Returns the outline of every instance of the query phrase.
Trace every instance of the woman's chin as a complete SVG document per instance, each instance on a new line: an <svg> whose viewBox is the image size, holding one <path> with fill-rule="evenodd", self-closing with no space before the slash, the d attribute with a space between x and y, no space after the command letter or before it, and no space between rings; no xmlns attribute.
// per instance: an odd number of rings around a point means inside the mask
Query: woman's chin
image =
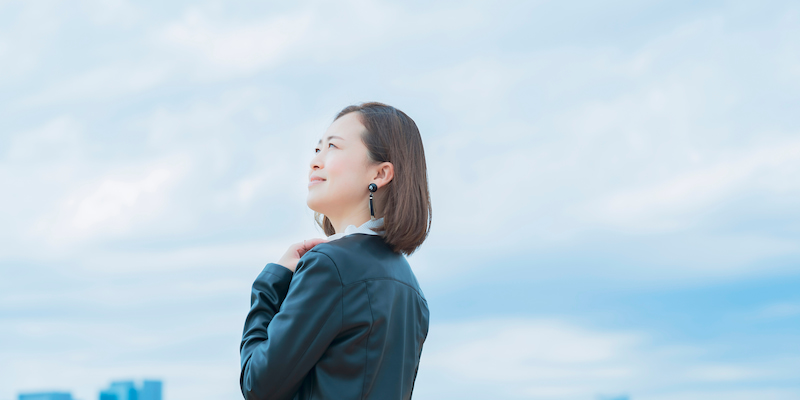
<svg viewBox="0 0 800 400"><path fill-rule="evenodd" d="M307 206L312 210L316 212L323 213L321 210L320 204L321 202L315 196L309 195L307 198Z"/></svg>

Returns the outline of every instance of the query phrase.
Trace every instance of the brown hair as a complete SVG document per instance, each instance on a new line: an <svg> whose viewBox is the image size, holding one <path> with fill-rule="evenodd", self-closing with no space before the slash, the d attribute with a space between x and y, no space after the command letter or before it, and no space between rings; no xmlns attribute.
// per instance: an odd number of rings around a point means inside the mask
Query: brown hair
<svg viewBox="0 0 800 400"><path fill-rule="evenodd" d="M368 131L361 137L368 151L368 157L373 163L391 162L394 168L394 177L383 189L383 239L394 251L410 255L424 242L430 230L432 211L428 186L426 162L420 133L414 121L407 115L394 107L378 102L370 102L349 106L340 111L334 120L353 112L358 113L359 120ZM315 220L328 236L334 234L335 230L327 216L315 212Z"/></svg>

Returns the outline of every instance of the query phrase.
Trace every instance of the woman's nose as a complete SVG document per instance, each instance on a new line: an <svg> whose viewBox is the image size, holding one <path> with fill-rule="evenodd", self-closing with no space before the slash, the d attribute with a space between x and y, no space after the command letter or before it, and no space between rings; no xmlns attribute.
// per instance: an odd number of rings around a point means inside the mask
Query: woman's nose
<svg viewBox="0 0 800 400"><path fill-rule="evenodd" d="M321 152L319 152L311 159L310 166L312 170L314 170L322 168L322 161L320 155Z"/></svg>

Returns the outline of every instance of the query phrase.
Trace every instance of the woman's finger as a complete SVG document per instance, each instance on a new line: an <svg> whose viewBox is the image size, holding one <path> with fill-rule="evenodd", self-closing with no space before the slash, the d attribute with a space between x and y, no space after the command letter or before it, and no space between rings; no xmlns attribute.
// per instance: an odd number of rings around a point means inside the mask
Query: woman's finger
<svg viewBox="0 0 800 400"><path fill-rule="evenodd" d="M306 242L309 246L309 249L312 248L318 244L323 243L328 241L328 239L326 238L311 238L313 239L306 240Z"/></svg>
<svg viewBox="0 0 800 400"><path fill-rule="evenodd" d="M301 251L304 253L320 243L328 241L327 239L323 238L311 238L313 239L308 239L304 240L301 244Z"/></svg>
<svg viewBox="0 0 800 400"><path fill-rule="evenodd" d="M306 252L310 250L315 246L323 242L327 242L329 239L317 238L312 239L308 239L304 240L300 243L298 243L297 249L297 253L302 257Z"/></svg>

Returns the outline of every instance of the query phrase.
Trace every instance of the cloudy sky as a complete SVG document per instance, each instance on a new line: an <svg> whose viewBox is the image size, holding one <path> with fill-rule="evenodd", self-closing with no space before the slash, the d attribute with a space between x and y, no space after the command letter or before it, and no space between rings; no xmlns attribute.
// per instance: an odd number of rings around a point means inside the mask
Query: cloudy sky
<svg viewBox="0 0 800 400"><path fill-rule="evenodd" d="M790 1L606 1L442 1L234 2L0 1L0 400L13 400L21 391L64 390L83 400L93 399L112 379L164 379L165 400L238 399L239 343L253 279L294 241L321 236L305 203L307 168L317 142L336 113L346 105L375 99L407 111L420 127L425 146L433 207L432 232L420 250L409 258L431 307L431 324L414 392L414 399L756 399L800 399L800 45L800 6Z"/></svg>

